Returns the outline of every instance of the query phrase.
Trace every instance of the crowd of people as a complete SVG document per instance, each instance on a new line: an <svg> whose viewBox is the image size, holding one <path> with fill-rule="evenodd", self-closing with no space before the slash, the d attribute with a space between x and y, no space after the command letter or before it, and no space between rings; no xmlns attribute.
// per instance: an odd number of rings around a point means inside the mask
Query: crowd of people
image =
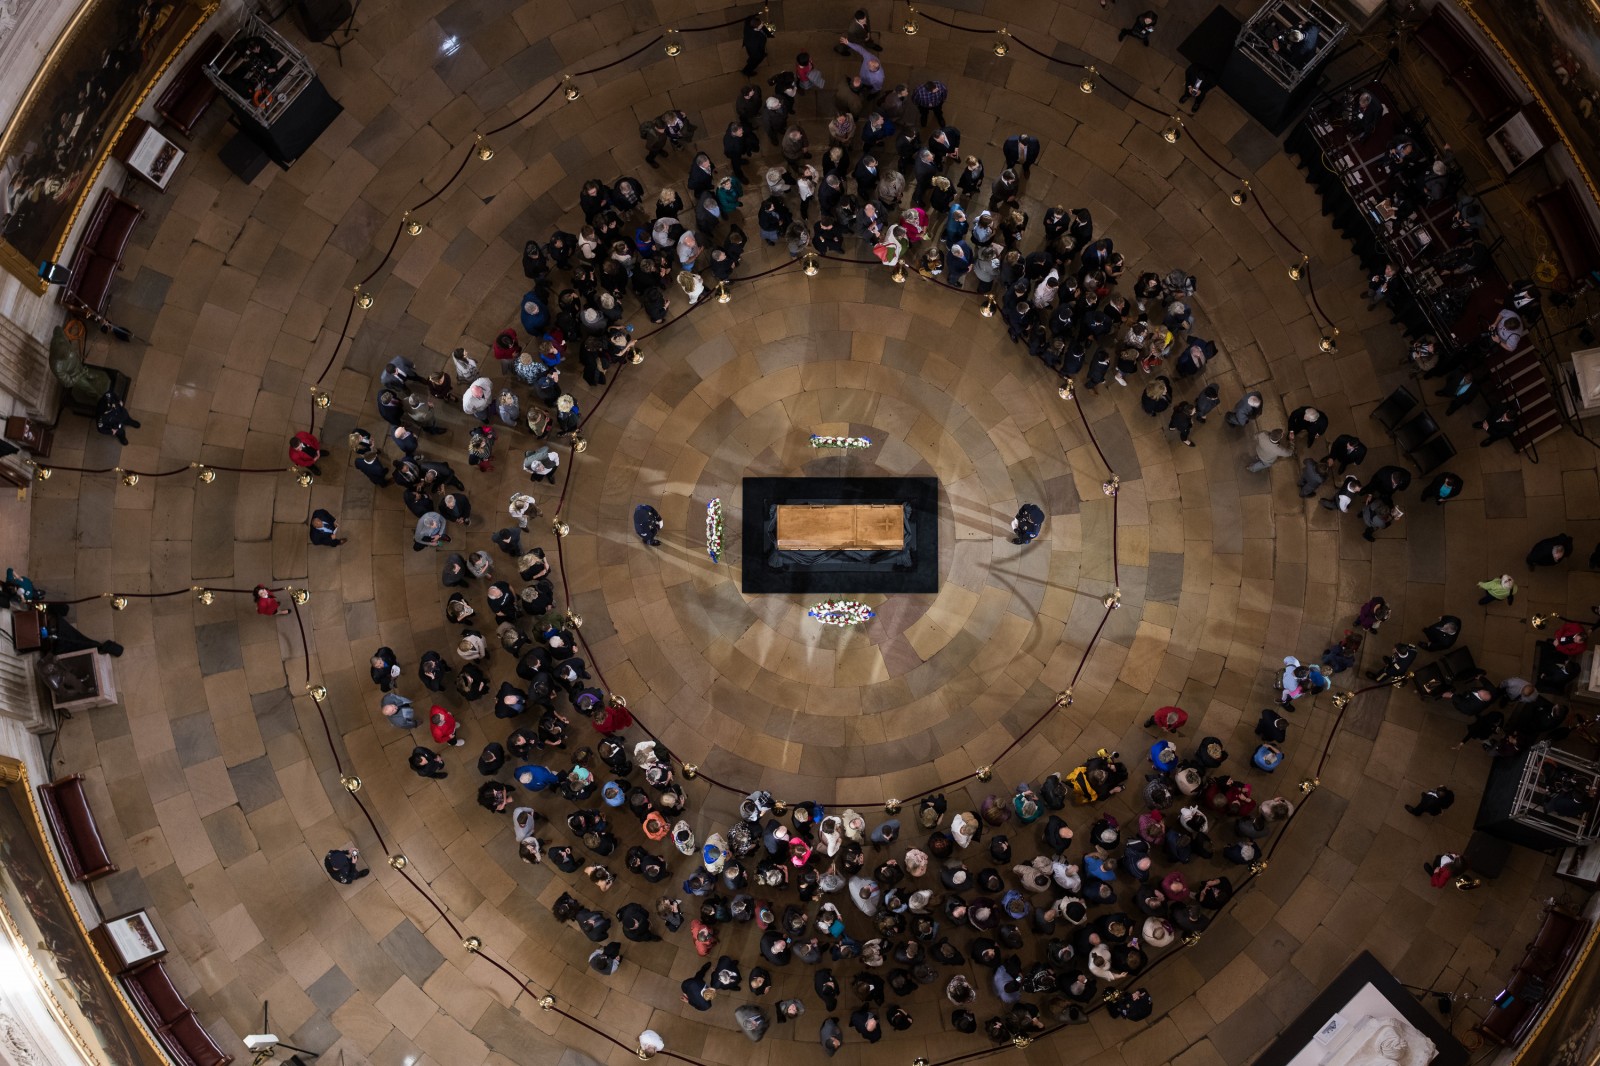
<svg viewBox="0 0 1600 1066"><path fill-rule="evenodd" d="M398 483L415 521L413 547L443 552L444 620L461 633L454 649L427 649L412 668L385 646L369 662L383 717L393 728L426 732L407 760L419 776L447 778L456 747L477 751L478 803L511 819L508 843L524 861L552 865L574 879L553 910L594 942L589 966L607 976L625 963L624 945L684 931L706 964L682 981L683 1000L699 1011L738 993L733 1021L751 1040L821 1004L818 1040L831 1055L851 1031L867 1043L914 1023L906 998L923 985L943 988L954 1028L1003 1040L1083 1018L1109 989L1135 984L1153 957L1207 924L1234 891L1223 866L1248 866L1292 806L1281 798L1258 802L1251 783L1229 773L1222 740L1209 736L1184 753L1172 728L1153 747L1140 784L1116 752L1102 750L1076 767L966 806L934 794L915 805L916 841L902 842L898 816L873 825L854 810L833 813L813 801L780 805L760 790L743 798L739 819L697 838L672 755L649 739L625 740L632 716L590 673L540 547L523 542L539 506L528 491L512 495L506 524L476 551L451 540L480 522L463 479L434 445L457 438L461 423L439 404L461 403L470 468L489 471L502 433L525 444L522 468L533 484L556 481L563 435L578 430L582 389L599 389L633 347L624 301L661 323L681 291L691 305L731 277L743 256L746 165L767 146L783 160L762 169L756 228L769 245L783 240L790 255L843 253L845 239L861 239L887 266L906 262L948 285L1001 292L1012 339L1064 374L1092 356L1086 387L1097 389L1111 373L1105 343L1122 343L1114 380L1133 374L1172 387L1163 370L1170 355L1180 380L1198 375L1217 347L1187 332L1195 280L1182 270L1140 277L1130 299L1118 292L1123 260L1083 208L1046 210L1037 249L1024 253L1030 223L1020 197L1044 146L1022 131L1005 139L1005 167L991 184L944 115L949 93L936 81L888 87L876 37L863 13L839 37L854 69L839 79L826 148L813 155L796 103L825 85L810 57L739 94L723 140L726 174L702 151L688 162L687 199L668 187L651 200L637 178L587 181L579 192L584 225L526 242L522 264L529 284L510 326L490 346L498 381L462 349L431 374L398 355L383 369L376 411L388 430L351 434L354 466L378 488ZM692 142L696 127L676 110L640 127L652 169ZM765 1005L779 967L809 966L813 997L792 994ZM1154 1007L1143 987L1124 987L1103 1001L1114 1015L1138 1021ZM290 460L314 474L328 452L309 432L290 441ZM1126 827L1103 804L1132 786L1142 813ZM310 528L315 544L344 543L336 518L319 510ZM740 961L738 926L754 922L760 962ZM642 504L641 541L656 543L660 516ZM1217 406L1215 387L1200 396L1197 423ZM563 377L575 357L584 383L576 390ZM335 879L359 877L341 851ZM1237 407L1241 426L1259 412L1259 403ZM613 910L596 903L612 891L626 899ZM1084 809L1075 832L1068 808ZM572 725L587 716L596 734Z"/></svg>
<svg viewBox="0 0 1600 1066"><path fill-rule="evenodd" d="M880 819L751 791L733 820L697 835L679 768L655 740L625 736L634 720L585 663L574 620L557 601L548 558L524 536L540 508L530 492L515 492L486 549L453 548L452 534L481 525L462 479L431 443L463 427L440 403L461 406L468 467L489 472L501 433L520 441L530 484L554 483L563 459L559 434L577 433L585 403L634 348L626 303L662 323L680 295L692 306L734 276L749 240L740 222L752 208L759 238L793 255L841 255L850 238L888 267L907 264L947 286L997 294L1011 342L1091 392L1129 387L1184 447L1217 410L1231 430L1255 432L1252 472L1262 472L1328 433L1329 417L1309 404L1292 411L1283 427L1259 428L1266 405L1258 390L1225 399L1206 373L1219 347L1194 332L1196 279L1183 268L1142 272L1126 284L1124 259L1084 207L1045 209L1034 232L1022 197L1044 145L1021 129L1004 137L1004 166L994 180L945 115L950 93L938 80L893 85L864 11L838 37L844 72L826 76L810 56L738 91L717 164L710 152L692 151L684 185L650 194L637 177L587 180L578 194L583 223L525 243L522 264L529 288L489 352L498 380L463 349L431 374L399 355L383 370L377 413L389 429L380 439L361 429L351 435L354 464L376 487L401 486L416 548L443 551L444 619L461 634L453 650L426 650L413 672L428 711L419 717L408 667L386 646L369 661L383 716L394 728L428 731L407 762L422 777L447 778L452 748L478 749L479 805L510 820L507 842L523 861L553 866L572 879L552 910L595 945L587 962L602 977L626 964L625 945L684 934L705 962L681 981L682 1000L698 1013L733 998L732 1020L753 1041L821 1006L817 1038L825 1052L916 1024L908 1000L925 986L943 990L952 1028L1004 1041L1084 1018L1095 1003L1129 1021L1149 1017L1155 1005L1138 978L1155 958L1209 923L1235 891L1228 872L1251 866L1294 807L1281 796L1258 800L1252 779L1281 765L1295 699L1325 690L1333 673L1355 668L1360 640L1348 633L1312 665L1285 659L1280 705L1261 712L1256 750L1235 766L1218 736L1182 745L1183 709L1164 707L1145 724L1160 733L1136 771L1106 748L1067 769L968 801L935 793ZM1361 518L1367 540L1397 520L1409 473L1391 465L1358 479L1367 446L1345 433L1300 463L1300 493ZM652 170L694 148L697 126L676 109L639 126ZM743 27L748 78L765 64L768 32L755 15ZM816 149L798 105L808 96L830 102ZM1027 504L1012 527L1019 545L1040 535L1044 511ZM807 967L810 993L777 994L776 970ZM334 516L320 510L311 525L313 543L344 543ZM634 530L646 545L658 544L660 514L640 504ZM1444 473L1422 495L1440 505L1460 495L1462 479ZM315 437L291 443L291 459L310 469L327 454ZM1404 675L1417 649L1398 644L1377 677ZM1365 606L1355 628L1374 633L1388 613L1381 600ZM1139 812L1124 823L1106 807L1120 793ZM1128 32L1147 41L1155 17Z"/></svg>

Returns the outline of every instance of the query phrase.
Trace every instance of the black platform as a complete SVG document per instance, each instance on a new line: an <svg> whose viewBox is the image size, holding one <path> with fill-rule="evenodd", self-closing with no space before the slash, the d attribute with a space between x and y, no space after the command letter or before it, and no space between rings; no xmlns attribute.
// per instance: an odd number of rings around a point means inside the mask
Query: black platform
<svg viewBox="0 0 1600 1066"><path fill-rule="evenodd" d="M1235 46L1243 22L1219 4L1179 46L1179 55L1213 73L1216 85L1273 134L1280 135L1289 127L1315 94L1322 79L1321 72L1334 50L1316 60L1293 90L1285 89L1271 78L1246 54Z"/></svg>
<svg viewBox="0 0 1600 1066"><path fill-rule="evenodd" d="M263 125L253 113L229 100L239 129L251 141L274 163L286 170L301 156L340 115L343 106L331 97L319 79L313 78L271 126Z"/></svg>
<svg viewBox="0 0 1600 1066"><path fill-rule="evenodd" d="M1281 1032L1277 1040L1253 1060L1253 1066L1285 1066L1304 1049L1314 1043L1314 1036L1322 1026L1369 982L1396 1008L1396 1013L1434 1042L1438 1051L1429 1066L1466 1066L1469 1060L1468 1052L1446 1027L1368 952L1363 952L1338 975L1310 1005Z"/></svg>
<svg viewBox="0 0 1600 1066"><path fill-rule="evenodd" d="M749 593L927 593L938 592L938 480L934 478L801 478L747 478L743 480L742 559L742 591ZM780 552L775 545L773 514L779 504L901 504L906 506L907 545L903 551Z"/></svg>

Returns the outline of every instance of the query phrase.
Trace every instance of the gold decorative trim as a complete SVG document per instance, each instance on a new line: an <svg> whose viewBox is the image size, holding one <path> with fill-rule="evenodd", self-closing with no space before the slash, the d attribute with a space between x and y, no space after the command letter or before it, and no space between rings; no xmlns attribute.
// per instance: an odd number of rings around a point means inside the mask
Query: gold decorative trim
<svg viewBox="0 0 1600 1066"><path fill-rule="evenodd" d="M11 792L20 809L25 807L31 819L33 842L43 855L73 923L96 966L121 1008L131 1034L136 1034L151 1062L170 1063L169 1058L150 1030L146 1021L128 998L119 979L113 972L85 924L74 899L42 815L24 763L12 757L0 756L0 785ZM33 973L34 986L48 1005L50 1013L87 1061L98 1065L103 1057L96 1053L97 1044L91 1044L77 1030L51 991L30 946L22 940L19 928L0 897L0 921L19 956Z"/></svg>
<svg viewBox="0 0 1600 1066"><path fill-rule="evenodd" d="M1460 10L1471 18L1478 28L1489 40L1529 93L1567 151L1585 185L1593 203L1600 206L1600 189L1592 172L1569 135L1564 124L1557 116L1544 95L1511 52L1474 6L1474 0L1454 0ZM1595 5L1600 11L1600 4Z"/></svg>
<svg viewBox="0 0 1600 1066"><path fill-rule="evenodd" d="M1600 937L1600 923L1588 922L1588 938L1581 952L1573 959L1559 988L1544 1003L1537 1025L1522 1042L1509 1066L1520 1066L1526 1053L1534 1044L1577 978L1581 970Z"/></svg>
<svg viewBox="0 0 1600 1066"><path fill-rule="evenodd" d="M87 200L115 146L121 139L131 121L172 63L220 6L220 0L204 0L198 4L199 17L161 62L131 101L112 135L106 140L74 204L62 233L47 259L58 262ZM25 115L59 65L62 53L82 23L101 0L85 0L63 28L14 109L4 130L0 132L0 160L6 158L15 139L17 120ZM45 295L49 285L37 275L38 264L31 262L8 243L0 241L0 266L9 271L37 295Z"/></svg>

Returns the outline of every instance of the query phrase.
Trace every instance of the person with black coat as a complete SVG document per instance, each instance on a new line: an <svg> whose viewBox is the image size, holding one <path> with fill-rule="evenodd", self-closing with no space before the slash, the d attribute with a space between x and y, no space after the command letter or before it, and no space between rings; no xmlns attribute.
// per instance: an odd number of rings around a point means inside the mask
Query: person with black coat
<svg viewBox="0 0 1600 1066"><path fill-rule="evenodd" d="M773 36L773 31L763 23L761 14L755 13L745 18L742 29L742 46L746 55L746 62L740 73L746 77L752 77L766 57L767 43L768 39Z"/></svg>

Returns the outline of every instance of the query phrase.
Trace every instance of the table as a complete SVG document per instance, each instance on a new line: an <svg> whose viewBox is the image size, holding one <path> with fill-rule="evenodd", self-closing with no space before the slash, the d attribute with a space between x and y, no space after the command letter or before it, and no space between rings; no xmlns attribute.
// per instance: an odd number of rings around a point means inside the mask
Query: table
<svg viewBox="0 0 1600 1066"><path fill-rule="evenodd" d="M776 506L777 531L776 546L781 550L898 550L904 547L904 510L901 504L825 505L790 504Z"/></svg>
<svg viewBox="0 0 1600 1066"><path fill-rule="evenodd" d="M1346 229L1364 260L1386 259L1395 264L1414 305L1440 343L1451 349L1465 349L1493 320L1510 286L1493 262L1483 262L1474 271L1452 277L1441 274L1435 265L1439 256L1469 239L1450 225L1456 209L1456 197L1413 204L1415 210L1406 219L1398 219L1391 199L1402 190L1402 181L1387 157L1392 138L1403 131L1412 138L1422 159L1435 155L1422 129L1410 129L1395 94L1380 81L1358 87L1372 93L1381 111L1370 132L1362 137L1336 97L1311 110L1302 128L1350 205L1349 215L1357 216L1371 236L1370 246ZM1397 313L1405 318L1403 305L1394 305Z"/></svg>

